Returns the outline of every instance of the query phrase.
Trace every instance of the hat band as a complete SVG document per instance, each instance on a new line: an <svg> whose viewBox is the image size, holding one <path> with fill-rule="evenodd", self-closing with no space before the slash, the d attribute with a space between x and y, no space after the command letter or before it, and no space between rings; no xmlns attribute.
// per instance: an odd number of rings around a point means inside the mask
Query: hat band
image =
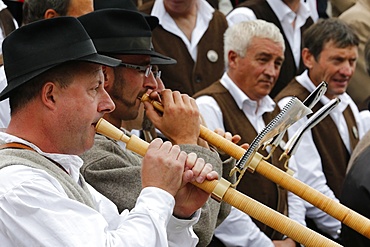
<svg viewBox="0 0 370 247"><path fill-rule="evenodd" d="M67 44L63 47L56 47L54 52L50 54L50 50L43 52L31 53L33 52L28 53L27 57L23 57L23 59L18 60L13 64L7 64L5 60L4 66L6 67L6 73L8 80L12 80L20 76L22 76L33 71L65 62L75 60L82 57L93 54L97 54L96 50L91 39L88 39L83 41L75 43ZM33 61L35 57L43 57L43 61L36 66ZM22 74L19 74L19 68L23 67Z"/></svg>
<svg viewBox="0 0 370 247"><path fill-rule="evenodd" d="M150 50L151 46L151 37L118 37L116 38L104 38L100 39L98 38L94 39L94 43L96 47L96 48L99 52L112 53L120 53L135 50Z"/></svg>

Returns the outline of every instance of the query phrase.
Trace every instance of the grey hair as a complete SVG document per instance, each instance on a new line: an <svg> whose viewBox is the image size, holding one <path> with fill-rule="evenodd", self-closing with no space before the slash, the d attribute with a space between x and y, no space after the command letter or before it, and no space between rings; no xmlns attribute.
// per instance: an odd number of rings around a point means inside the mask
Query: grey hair
<svg viewBox="0 0 370 247"><path fill-rule="evenodd" d="M23 24L27 24L36 21L43 19L44 19L44 15L47 10L50 9L54 9L60 16L64 16L67 14L69 5L70 5L70 0L25 0L23 4Z"/></svg>
<svg viewBox="0 0 370 247"><path fill-rule="evenodd" d="M224 53L225 63L226 69L228 66L228 52L233 51L241 57L245 56L247 49L251 42L253 38L257 37L260 38L266 38L271 40L281 45L285 52L285 42L283 37L279 29L275 24L259 19L258 20L246 21L238 23L228 28L224 34Z"/></svg>

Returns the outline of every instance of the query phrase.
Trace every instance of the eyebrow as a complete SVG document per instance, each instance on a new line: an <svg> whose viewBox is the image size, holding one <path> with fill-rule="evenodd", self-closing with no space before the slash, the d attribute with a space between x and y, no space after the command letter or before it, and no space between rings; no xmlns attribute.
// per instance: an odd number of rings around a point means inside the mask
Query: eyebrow
<svg viewBox="0 0 370 247"><path fill-rule="evenodd" d="M257 57L261 56L266 57L272 57L274 56L270 53L262 52L261 53L257 53L256 56ZM278 56L277 59L280 60L284 60L284 57L280 56Z"/></svg>

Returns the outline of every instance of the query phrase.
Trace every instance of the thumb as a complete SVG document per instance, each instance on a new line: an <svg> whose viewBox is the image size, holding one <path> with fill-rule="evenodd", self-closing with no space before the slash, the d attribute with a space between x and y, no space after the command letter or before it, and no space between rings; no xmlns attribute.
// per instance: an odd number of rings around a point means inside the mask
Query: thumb
<svg viewBox="0 0 370 247"><path fill-rule="evenodd" d="M145 101L144 103L144 107L145 109L146 115L153 124L156 125L161 117L162 114L158 112L150 102Z"/></svg>
<svg viewBox="0 0 370 247"><path fill-rule="evenodd" d="M185 186L188 183L193 181L194 179L193 180L194 176L194 173L190 170L186 170L183 172L182 181L181 188Z"/></svg>

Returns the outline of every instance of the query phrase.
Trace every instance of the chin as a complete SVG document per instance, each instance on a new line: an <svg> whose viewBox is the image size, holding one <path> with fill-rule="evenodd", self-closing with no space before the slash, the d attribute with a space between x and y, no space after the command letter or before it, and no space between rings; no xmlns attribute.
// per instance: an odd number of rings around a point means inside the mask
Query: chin
<svg viewBox="0 0 370 247"><path fill-rule="evenodd" d="M80 150L82 151L77 155L79 155L89 150L93 147L94 143L94 138L93 140L88 142L89 143L86 143L83 149L84 150Z"/></svg>
<svg viewBox="0 0 370 247"><path fill-rule="evenodd" d="M140 109L141 105L141 103L140 101L138 105L135 105L135 107L133 107L125 112L125 115L130 116L131 119L135 119L139 114Z"/></svg>
<svg viewBox="0 0 370 247"><path fill-rule="evenodd" d="M94 130L86 141L85 147L86 146L87 146L89 150L94 144L94 143L96 132L95 127Z"/></svg>

